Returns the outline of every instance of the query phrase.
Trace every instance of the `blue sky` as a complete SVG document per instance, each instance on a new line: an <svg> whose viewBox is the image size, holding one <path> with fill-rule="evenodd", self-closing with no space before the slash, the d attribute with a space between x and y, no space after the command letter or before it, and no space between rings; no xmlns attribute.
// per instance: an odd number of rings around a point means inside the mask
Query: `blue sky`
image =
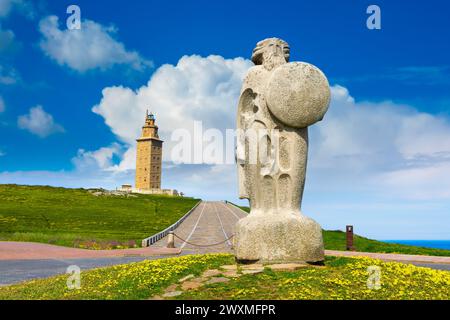
<svg viewBox="0 0 450 320"><path fill-rule="evenodd" d="M211 1L50 1L0 0L0 183L21 183L113 188L123 182L133 182L133 140L138 132L147 106L153 108L168 148L172 129L201 120L205 126L223 129L234 127L235 106L242 76L251 64L248 60L257 41L274 36L282 38L291 44L291 61L307 61L321 68L329 79L333 94L333 102L323 122L311 128L311 144L307 182L302 210L329 229L342 229L347 223L355 225L355 231L371 237L383 239L448 239L450 228L450 141L450 23L448 16L450 5L444 1L285 1L281 4L273 2ZM174 165L166 160L163 187L182 189L188 194L208 199L227 199L237 201L234 165ZM66 29L66 9L71 3L81 7L82 28L79 32ZM366 29L366 9L371 3L381 7L381 30Z"/></svg>

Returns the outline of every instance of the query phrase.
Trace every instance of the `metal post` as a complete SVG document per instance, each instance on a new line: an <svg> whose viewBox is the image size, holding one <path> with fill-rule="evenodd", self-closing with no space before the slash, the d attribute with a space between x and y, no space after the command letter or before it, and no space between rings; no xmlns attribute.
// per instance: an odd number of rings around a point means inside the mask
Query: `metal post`
<svg viewBox="0 0 450 320"><path fill-rule="evenodd" d="M175 248L174 238L174 234L173 231L169 231L168 233L167 248Z"/></svg>
<svg viewBox="0 0 450 320"><path fill-rule="evenodd" d="M353 245L353 226L351 225L347 225L346 228L346 250L351 251L355 251L355 249Z"/></svg>

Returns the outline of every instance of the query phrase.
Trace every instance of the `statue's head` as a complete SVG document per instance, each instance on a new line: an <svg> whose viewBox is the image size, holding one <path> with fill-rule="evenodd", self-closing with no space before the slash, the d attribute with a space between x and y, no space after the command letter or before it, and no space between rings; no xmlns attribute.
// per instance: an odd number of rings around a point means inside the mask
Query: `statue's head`
<svg viewBox="0 0 450 320"><path fill-rule="evenodd" d="M255 65L262 65L270 70L277 66L281 65L285 63L289 62L290 53L290 49L288 43L278 38L267 38L257 43L252 55L252 60Z"/></svg>

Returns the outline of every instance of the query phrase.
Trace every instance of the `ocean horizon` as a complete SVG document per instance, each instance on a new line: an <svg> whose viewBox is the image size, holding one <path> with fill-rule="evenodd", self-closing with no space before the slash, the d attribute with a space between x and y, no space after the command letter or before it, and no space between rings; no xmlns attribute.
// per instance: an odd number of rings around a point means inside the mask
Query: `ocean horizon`
<svg viewBox="0 0 450 320"><path fill-rule="evenodd" d="M439 249L443 249L450 250L450 240L380 240L383 242L401 244L415 246L431 248Z"/></svg>

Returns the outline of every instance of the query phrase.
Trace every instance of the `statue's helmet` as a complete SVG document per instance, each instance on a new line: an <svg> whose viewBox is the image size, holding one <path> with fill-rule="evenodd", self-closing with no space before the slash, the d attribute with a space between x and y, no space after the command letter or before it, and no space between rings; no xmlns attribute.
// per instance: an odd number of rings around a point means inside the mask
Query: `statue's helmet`
<svg viewBox="0 0 450 320"><path fill-rule="evenodd" d="M284 56L285 61L288 62L290 55L290 50L289 46L287 42L281 39L277 38L269 38L259 41L253 51L251 61L256 65L260 65L264 63L264 54L277 55Z"/></svg>

